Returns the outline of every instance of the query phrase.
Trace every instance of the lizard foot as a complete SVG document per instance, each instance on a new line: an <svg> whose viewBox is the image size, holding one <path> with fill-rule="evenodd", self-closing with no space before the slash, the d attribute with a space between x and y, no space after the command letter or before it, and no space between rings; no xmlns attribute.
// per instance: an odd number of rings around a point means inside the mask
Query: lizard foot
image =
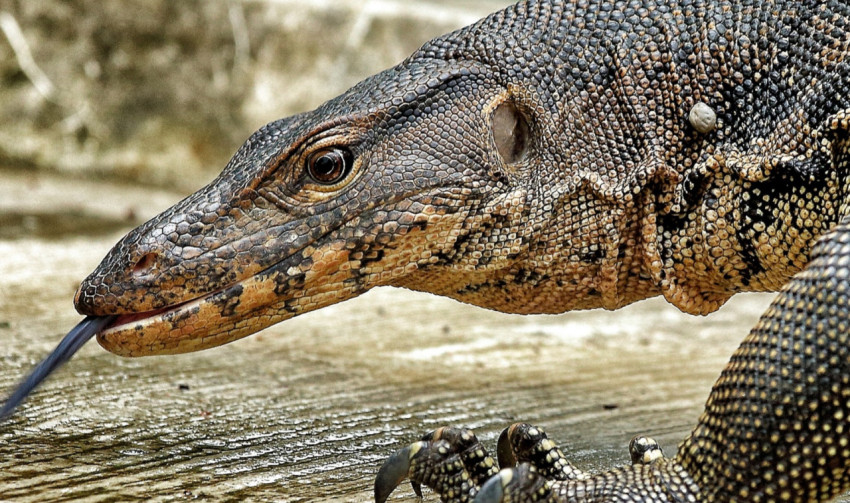
<svg viewBox="0 0 850 503"><path fill-rule="evenodd" d="M423 436L423 439L399 450L388 459L380 469L375 482L375 500L379 503L384 503L394 489L406 478L410 479L415 493L421 497L420 485L423 484L438 493L443 501L460 503L472 500L482 483L497 473L496 462L480 444L471 430L454 428L440 428Z"/></svg>
<svg viewBox="0 0 850 503"><path fill-rule="evenodd" d="M590 475L571 464L558 447L541 428L525 423L515 423L501 432L496 449L499 467L504 469L499 473L496 461L490 456L471 430L455 428L441 428L423 436L421 441L411 444L392 455L380 469L375 484L376 502L383 503L405 478L409 478L417 495L421 497L420 485L424 484L436 492L442 501L455 503L468 502L555 501L553 482L589 479ZM658 443L649 438L641 436L631 440L629 450L633 464L649 464L662 456Z"/></svg>

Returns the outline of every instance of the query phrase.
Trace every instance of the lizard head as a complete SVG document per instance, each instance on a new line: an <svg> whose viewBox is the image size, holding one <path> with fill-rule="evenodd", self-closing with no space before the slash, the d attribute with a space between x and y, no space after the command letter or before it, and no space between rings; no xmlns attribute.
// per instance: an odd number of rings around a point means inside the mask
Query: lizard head
<svg viewBox="0 0 850 503"><path fill-rule="evenodd" d="M616 99L591 101L587 93L554 97L526 79L508 78L491 62L427 56L426 51L364 81L312 111L270 123L252 135L213 182L125 236L80 287L74 300L79 313L118 316L97 338L105 349L128 356L194 351L227 343L289 318L348 299L381 285L399 286L435 293L502 312L549 313L598 307L613 308L659 293L646 268L647 245L636 232L647 194L638 190L655 175L641 166L612 164L623 134L608 117L617 114Z"/></svg>
<svg viewBox="0 0 850 503"><path fill-rule="evenodd" d="M103 347L118 354L133 356L194 351L229 342L291 317L351 298L379 285L401 284L418 270L438 266L458 254L458 237L467 234L469 212L510 192L510 180L503 173L493 147L514 156L522 151L525 134L513 108L500 112L492 104L504 99L504 90L480 77L476 64L429 61L390 69L365 81L313 111L273 122L253 134L214 181L123 237L79 287L75 297L76 310L87 315L119 315L97 338ZM494 119L501 132L493 133Z"/></svg>

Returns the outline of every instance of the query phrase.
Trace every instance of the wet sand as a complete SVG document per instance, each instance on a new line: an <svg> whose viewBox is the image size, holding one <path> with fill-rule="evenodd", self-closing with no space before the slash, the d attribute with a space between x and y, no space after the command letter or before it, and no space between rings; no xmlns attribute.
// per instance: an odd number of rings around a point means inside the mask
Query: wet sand
<svg viewBox="0 0 850 503"><path fill-rule="evenodd" d="M123 360L91 343L54 376L0 430L0 501L179 501L199 498L214 501L371 501L375 472L386 457L430 429L447 424L473 427L490 446L503 427L520 420L542 425L579 466L596 471L627 462L626 444L635 433L656 436L669 456L697 419L708 391L727 359L770 300L771 295L742 295L709 317L687 317L657 298L616 312L594 311L552 316L510 316L423 294L396 289L377 289L357 299L285 322L244 340L203 353ZM71 307L74 288L124 232L179 199L182 194L0 170L0 391L5 395L80 318ZM394 502L416 500L406 483L393 496Z"/></svg>

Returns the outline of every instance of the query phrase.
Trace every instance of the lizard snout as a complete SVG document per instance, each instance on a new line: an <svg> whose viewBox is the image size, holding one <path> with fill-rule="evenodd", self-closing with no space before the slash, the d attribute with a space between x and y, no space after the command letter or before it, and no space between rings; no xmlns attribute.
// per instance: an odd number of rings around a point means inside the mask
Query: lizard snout
<svg viewBox="0 0 850 503"><path fill-rule="evenodd" d="M82 314L98 316L144 312L183 302L204 293L200 284L189 290L187 283L191 275L191 260L187 260L184 249L165 239L156 239L163 234L149 222L147 232L127 236L114 247L95 270L80 285L74 297L75 308Z"/></svg>

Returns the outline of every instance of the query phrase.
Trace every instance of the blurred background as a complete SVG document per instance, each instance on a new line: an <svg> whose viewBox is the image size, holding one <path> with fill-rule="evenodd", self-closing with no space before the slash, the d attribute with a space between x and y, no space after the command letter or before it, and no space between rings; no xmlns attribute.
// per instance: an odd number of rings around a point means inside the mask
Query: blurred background
<svg viewBox="0 0 850 503"><path fill-rule="evenodd" d="M369 75L397 63L431 37L471 23L487 13L510 3L505 0L270 0L266 1L132 0L108 3L97 0L2 0L0 10L0 169L19 168L55 171L71 175L111 178L188 190L217 173L249 133L270 121L312 108Z"/></svg>
<svg viewBox="0 0 850 503"><path fill-rule="evenodd" d="M771 296L741 296L709 318L689 318L657 298L613 313L598 311L527 317L499 314L407 290L377 289L354 300L296 318L230 345L196 354L123 360L89 343L0 428L0 501L370 501L375 474L384 459L425 432L446 424L473 427L488 445L514 420L541 424L579 466L596 471L627 462L626 444L634 434L657 436L669 456L697 418L712 382ZM314 107L365 77L400 61L428 39L468 24L507 4L508 0L176 0L0 0L0 394L6 395L79 319L71 303L75 288L120 236L212 179L252 131L270 121ZM415 501L410 485L403 485L392 498Z"/></svg>

